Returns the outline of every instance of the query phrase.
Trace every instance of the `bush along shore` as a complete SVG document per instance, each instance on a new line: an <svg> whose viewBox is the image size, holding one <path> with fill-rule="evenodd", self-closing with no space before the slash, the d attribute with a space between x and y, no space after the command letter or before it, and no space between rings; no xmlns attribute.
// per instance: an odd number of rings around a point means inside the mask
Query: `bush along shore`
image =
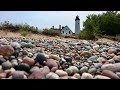
<svg viewBox="0 0 120 90"><path fill-rule="evenodd" d="M65 40L61 39L40 39L20 38L10 38L5 37L7 38L0 38L0 79L120 79L120 43L116 41L111 42L105 41L95 41L89 40L69 39Z"/></svg>

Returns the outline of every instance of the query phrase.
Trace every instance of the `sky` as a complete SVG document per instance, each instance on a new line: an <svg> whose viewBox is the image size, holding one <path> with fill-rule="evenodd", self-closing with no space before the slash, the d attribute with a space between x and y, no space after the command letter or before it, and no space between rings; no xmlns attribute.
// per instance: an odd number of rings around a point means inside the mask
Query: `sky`
<svg viewBox="0 0 120 90"><path fill-rule="evenodd" d="M33 26L38 27L40 29L47 28L51 28L53 25L55 28L59 28L59 25L64 26L68 25L67 26L74 32L75 32L75 17L78 15L80 19L80 29L84 28L83 27L83 23L86 19L86 15L87 16L90 14L102 14L103 12L107 12L105 11L0 11L0 22L8 21L12 23L19 23L17 24L24 23L22 24L26 23Z"/></svg>

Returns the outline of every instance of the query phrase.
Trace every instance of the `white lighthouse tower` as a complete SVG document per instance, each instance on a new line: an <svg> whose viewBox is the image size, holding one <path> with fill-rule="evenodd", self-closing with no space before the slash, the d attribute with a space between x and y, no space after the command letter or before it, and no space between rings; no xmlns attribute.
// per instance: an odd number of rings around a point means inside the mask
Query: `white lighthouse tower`
<svg viewBox="0 0 120 90"><path fill-rule="evenodd" d="M75 34L78 34L80 31L80 20L78 14L75 19Z"/></svg>

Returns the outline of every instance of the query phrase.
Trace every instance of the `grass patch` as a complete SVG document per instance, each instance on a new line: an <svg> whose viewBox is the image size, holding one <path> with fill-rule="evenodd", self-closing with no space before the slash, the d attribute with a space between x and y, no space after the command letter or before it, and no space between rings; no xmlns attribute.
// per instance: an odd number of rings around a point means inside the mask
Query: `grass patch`
<svg viewBox="0 0 120 90"><path fill-rule="evenodd" d="M28 34L28 32L26 31L22 31L21 33L21 37L22 36L26 37Z"/></svg>

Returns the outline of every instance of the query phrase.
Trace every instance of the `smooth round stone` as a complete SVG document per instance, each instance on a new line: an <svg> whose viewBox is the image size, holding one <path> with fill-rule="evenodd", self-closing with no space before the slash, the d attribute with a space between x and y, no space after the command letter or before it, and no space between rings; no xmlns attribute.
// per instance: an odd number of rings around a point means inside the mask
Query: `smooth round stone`
<svg viewBox="0 0 120 90"><path fill-rule="evenodd" d="M55 72L58 68L59 67L52 67L51 70L51 72Z"/></svg>
<svg viewBox="0 0 120 90"><path fill-rule="evenodd" d="M44 64L47 66L51 69L53 67L58 67L58 65L56 61L56 60L51 59L47 59L47 62Z"/></svg>
<svg viewBox="0 0 120 90"><path fill-rule="evenodd" d="M102 73L102 75L109 77L112 79L120 79L119 76L116 76L118 75L113 72L109 70L103 70Z"/></svg>
<svg viewBox="0 0 120 90"><path fill-rule="evenodd" d="M56 74L52 72L50 72L46 75L46 79L60 79L60 77Z"/></svg>
<svg viewBox="0 0 120 90"><path fill-rule="evenodd" d="M94 50L99 50L100 45L99 47L99 45L96 45L94 46L93 47Z"/></svg>
<svg viewBox="0 0 120 90"><path fill-rule="evenodd" d="M85 46L86 49L89 50L92 48L89 46Z"/></svg>
<svg viewBox="0 0 120 90"><path fill-rule="evenodd" d="M4 73L0 73L0 80L2 78L6 78L7 74L3 72Z"/></svg>
<svg viewBox="0 0 120 90"><path fill-rule="evenodd" d="M86 72L88 72L88 67L87 66L83 66L80 70L81 73Z"/></svg>
<svg viewBox="0 0 120 90"><path fill-rule="evenodd" d="M109 59L108 62L112 64L116 63L115 62L113 59Z"/></svg>
<svg viewBox="0 0 120 90"><path fill-rule="evenodd" d="M21 63L17 66L17 70L20 70L28 72L30 68L31 67L27 64L25 63Z"/></svg>
<svg viewBox="0 0 120 90"><path fill-rule="evenodd" d="M67 61L65 62L69 62L72 63L72 58L67 56L66 56L63 58Z"/></svg>
<svg viewBox="0 0 120 90"><path fill-rule="evenodd" d="M39 53L38 53L35 59L38 63L39 62L40 65L44 65L44 61L47 61L44 55L45 54Z"/></svg>
<svg viewBox="0 0 120 90"><path fill-rule="evenodd" d="M66 72L69 74L67 75L72 75L78 72L79 71L77 67L75 66L70 66L70 67L66 69Z"/></svg>
<svg viewBox="0 0 120 90"><path fill-rule="evenodd" d="M13 48L18 49L16 48L21 48L21 45L17 42L12 42L11 45Z"/></svg>
<svg viewBox="0 0 120 90"><path fill-rule="evenodd" d="M52 59L59 61L60 59L60 57L56 55L51 54L50 56L49 54L49 58Z"/></svg>
<svg viewBox="0 0 120 90"><path fill-rule="evenodd" d="M97 75L93 78L96 79L111 79L109 77L101 75Z"/></svg>
<svg viewBox="0 0 120 90"><path fill-rule="evenodd" d="M94 75L97 71L97 69L95 68L91 68L88 70L88 74L89 73Z"/></svg>
<svg viewBox="0 0 120 90"><path fill-rule="evenodd" d="M24 56L22 63L25 63L31 66L35 64L35 63L34 59L30 58L26 56L25 58Z"/></svg>
<svg viewBox="0 0 120 90"><path fill-rule="evenodd" d="M76 73L72 76L78 79L82 78L81 77L80 74Z"/></svg>
<svg viewBox="0 0 120 90"><path fill-rule="evenodd" d="M91 52L87 51L84 51L79 55L85 57L90 57L92 55Z"/></svg>
<svg viewBox="0 0 120 90"><path fill-rule="evenodd" d="M12 75L12 79L24 79L24 72L22 71L14 71Z"/></svg>
<svg viewBox="0 0 120 90"><path fill-rule="evenodd" d="M3 62L7 61L2 57L4 56L0 55L0 66Z"/></svg>
<svg viewBox="0 0 120 90"><path fill-rule="evenodd" d="M30 73L33 73L35 71L40 71L40 68L36 66L35 66L30 69Z"/></svg>
<svg viewBox="0 0 120 90"><path fill-rule="evenodd" d="M7 56L11 56L14 52L14 48L10 45L1 45L0 48L0 55Z"/></svg>
<svg viewBox="0 0 120 90"><path fill-rule="evenodd" d="M9 61L5 61L7 62L2 63L2 69L4 70L9 69L13 66L12 65Z"/></svg>
<svg viewBox="0 0 120 90"><path fill-rule="evenodd" d="M3 71L1 64L0 67L0 73L4 72Z"/></svg>
<svg viewBox="0 0 120 90"><path fill-rule="evenodd" d="M81 79L93 79L93 76L91 74L87 73L84 72L81 77Z"/></svg>
<svg viewBox="0 0 120 90"><path fill-rule="evenodd" d="M27 78L30 79L45 79L45 75L41 72L39 71L35 71Z"/></svg>
<svg viewBox="0 0 120 90"><path fill-rule="evenodd" d="M18 64L17 60L13 59L12 61L11 59L11 63L13 67L16 67Z"/></svg>
<svg viewBox="0 0 120 90"><path fill-rule="evenodd" d="M102 64L100 63L93 63L96 69L97 69L101 68Z"/></svg>
<svg viewBox="0 0 120 90"><path fill-rule="evenodd" d="M120 72L120 63L116 63L114 64L108 64L102 65L101 69L104 70L110 70L114 72Z"/></svg>
<svg viewBox="0 0 120 90"><path fill-rule="evenodd" d="M42 67L44 68L40 68L40 71L44 73L44 75L47 75L50 71L49 67L47 66Z"/></svg>
<svg viewBox="0 0 120 90"><path fill-rule="evenodd" d="M0 39L0 45L8 45L9 43L5 38L1 38L3 39Z"/></svg>
<svg viewBox="0 0 120 90"><path fill-rule="evenodd" d="M68 76L67 72L66 72L62 70L56 70L56 72L55 72L59 77Z"/></svg>
<svg viewBox="0 0 120 90"><path fill-rule="evenodd" d="M109 49L108 52L108 54L112 54L112 53L116 54L117 53L116 49Z"/></svg>
<svg viewBox="0 0 120 90"><path fill-rule="evenodd" d="M94 62L95 61L97 61L98 56L96 55L97 56L92 56L86 60L90 60Z"/></svg>

